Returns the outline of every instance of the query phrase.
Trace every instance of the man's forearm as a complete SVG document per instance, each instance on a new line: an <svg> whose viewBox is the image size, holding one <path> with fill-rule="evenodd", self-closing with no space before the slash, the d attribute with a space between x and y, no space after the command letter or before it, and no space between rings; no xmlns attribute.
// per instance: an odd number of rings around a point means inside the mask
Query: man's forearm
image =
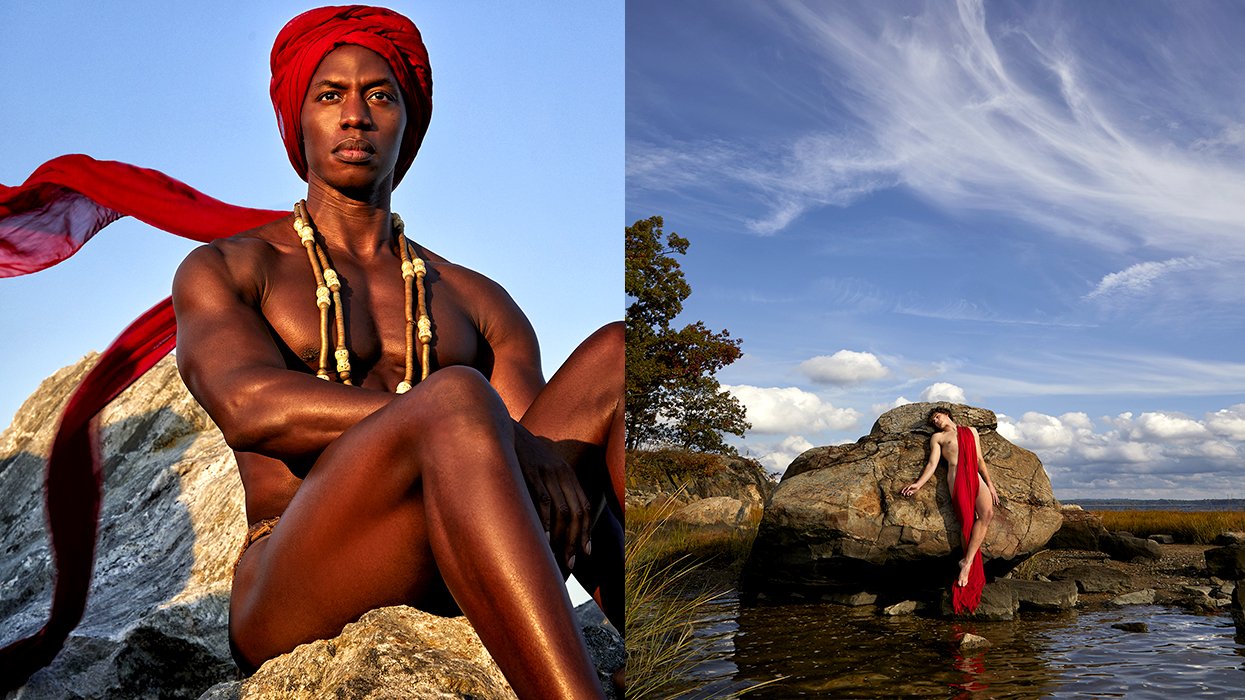
<svg viewBox="0 0 1245 700"><path fill-rule="evenodd" d="M229 445L236 450L257 453L281 459L296 458L321 452L348 429L385 406L395 398L395 394L319 380L313 376L288 370L255 370L231 382L235 387L226 400L211 402L217 404L209 412L221 428Z"/></svg>

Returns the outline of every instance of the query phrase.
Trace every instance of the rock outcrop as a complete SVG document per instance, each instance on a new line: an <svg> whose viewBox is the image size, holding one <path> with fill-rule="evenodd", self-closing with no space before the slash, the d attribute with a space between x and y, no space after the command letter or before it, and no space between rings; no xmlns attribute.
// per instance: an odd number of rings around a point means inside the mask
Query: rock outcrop
<svg viewBox="0 0 1245 700"><path fill-rule="evenodd" d="M335 639L303 646L262 666L252 687L235 683L238 673L229 653L226 627L232 564L245 529L243 494L234 459L217 428L188 393L171 358L165 358L101 414L104 491L94 578L83 619L51 665L36 673L12 698L198 697L211 687L208 697L274 697L263 689L302 687L318 677L319 688L332 689L335 677L357 689L370 682L378 691L398 687L383 678L420 679L428 693L381 693L385 697L512 697L507 686L464 618L436 618L405 607L376 610ZM0 606L0 646L36 631L46 618L51 593L52 575L41 492L47 451L67 398L96 361L93 355L43 381L0 440ZM581 622L603 678L622 664L622 642L615 632L581 610ZM312 692L281 697L324 697ZM336 659L324 664L326 652Z"/></svg>
<svg viewBox="0 0 1245 700"><path fill-rule="evenodd" d="M1082 509L1079 505L1063 505L1061 510L1062 524L1049 541L1048 549L1069 549L1094 551L1098 549L1100 537L1109 535L1098 516Z"/></svg>
<svg viewBox="0 0 1245 700"><path fill-rule="evenodd" d="M956 422L979 429L984 455L1001 500L983 547L988 574L999 574L1042 548L1064 521L1048 478L1036 455L1009 442L996 432L997 420L991 411L962 405L924 403L902 406L880 416L870 433L853 444L812 448L795 459L768 503L743 578L745 591L773 596L801 595L821 597L837 589L874 591L926 581L938 588L953 576L951 555L960 549L960 527L953 512L947 484L945 463L939 466L932 481L912 498L901 496L901 489L918 478L928 458L928 442L933 430L925 421L929 409L939 404L950 408Z"/></svg>
<svg viewBox="0 0 1245 700"><path fill-rule="evenodd" d="M689 524L723 526L755 524L775 486L761 465L754 460L736 456L717 455L677 450L657 450L653 451L630 451L627 456L626 498L628 507L662 506L672 508L673 513L704 500L730 498L739 504L733 512L729 512L727 501L715 501L712 506L702 504L673 519Z"/></svg>

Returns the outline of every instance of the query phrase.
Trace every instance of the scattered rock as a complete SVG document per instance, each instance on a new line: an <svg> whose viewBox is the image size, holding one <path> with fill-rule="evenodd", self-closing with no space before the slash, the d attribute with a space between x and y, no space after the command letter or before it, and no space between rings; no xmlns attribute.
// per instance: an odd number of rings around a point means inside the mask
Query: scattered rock
<svg viewBox="0 0 1245 700"><path fill-rule="evenodd" d="M1111 625L1113 628L1122 630L1127 632L1138 633L1148 633L1149 631L1148 624L1143 622L1130 622L1128 623L1118 623Z"/></svg>
<svg viewBox="0 0 1245 700"><path fill-rule="evenodd" d="M1245 579L1245 544L1234 544L1208 549L1204 554L1208 571L1213 576L1223 579L1238 580Z"/></svg>
<svg viewBox="0 0 1245 700"><path fill-rule="evenodd" d="M1137 559L1146 559L1158 562L1162 557L1162 550L1157 542L1136 537L1123 531L1109 533L1099 538L1098 549L1107 554L1113 559L1121 561L1133 561Z"/></svg>
<svg viewBox="0 0 1245 700"><path fill-rule="evenodd" d="M1231 597L1237 587L1236 582L1223 582L1217 586L1217 589L1220 594L1226 597Z"/></svg>
<svg viewBox="0 0 1245 700"><path fill-rule="evenodd" d="M878 595L872 593L864 592L843 593L839 592L827 592L820 597L823 601L842 605L853 606L860 606L875 605Z"/></svg>
<svg viewBox="0 0 1245 700"><path fill-rule="evenodd" d="M918 601L908 600L883 608L881 614L888 616L896 616L909 615L915 612L918 606Z"/></svg>
<svg viewBox="0 0 1245 700"><path fill-rule="evenodd" d="M1074 581L1068 580L1053 582L1013 580L1010 584L1017 594L1021 610L1033 610L1046 611L1069 610L1076 606L1078 599L1078 587Z"/></svg>
<svg viewBox="0 0 1245 700"><path fill-rule="evenodd" d="M1155 600L1155 589L1145 589L1118 596L1109 602L1113 605L1121 606L1130 605L1146 605L1153 604Z"/></svg>
<svg viewBox="0 0 1245 700"><path fill-rule="evenodd" d="M941 601L941 614L948 618L992 621L1013 620L1019 608L1019 598L1013 585L1014 581L1006 579L1000 579L984 587L980 604L974 613L955 614L952 605L952 595L949 587L943 591Z"/></svg>
<svg viewBox="0 0 1245 700"><path fill-rule="evenodd" d="M1148 539L1159 544L1174 544L1175 541L1173 535L1163 534L1153 534L1148 536Z"/></svg>
<svg viewBox="0 0 1245 700"><path fill-rule="evenodd" d="M970 649L983 648L991 646L991 642L986 638L970 633L964 633L959 641L959 649Z"/></svg>
<svg viewBox="0 0 1245 700"><path fill-rule="evenodd" d="M1065 505L1061 507L1062 525L1051 538L1047 546L1052 549L1097 550L1100 537L1108 534L1099 517L1094 514L1083 510L1079 505Z"/></svg>
<svg viewBox="0 0 1245 700"><path fill-rule="evenodd" d="M1236 636L1238 640L1245 639L1245 587L1237 585L1233 593L1231 599L1230 609L1236 629Z"/></svg>
<svg viewBox="0 0 1245 700"><path fill-rule="evenodd" d="M670 515L667 522L702 527L717 527L734 528L742 525L746 516L746 508L740 500L727 496L717 496L697 500L681 508Z"/></svg>
<svg viewBox="0 0 1245 700"><path fill-rule="evenodd" d="M1132 589L1132 577L1127 574L1105 566L1085 564L1069 567L1051 574L1050 578L1057 581L1068 580L1074 580L1080 593L1102 593L1121 594Z"/></svg>
<svg viewBox="0 0 1245 700"><path fill-rule="evenodd" d="M926 459L931 428L924 420L934 403L904 405L880 416L871 433L853 444L814 448L795 458L766 507L742 581L744 591L784 595L839 586L864 586L872 590L890 590L900 585L910 590L912 581L949 582L953 575L953 554L959 550L960 527L952 509L943 464L932 481L912 498L902 496L900 490L917 478ZM1014 445L996 433L997 420L991 411L957 404L940 404L949 407L958 422L978 428L983 449L1001 500L983 546L988 574L998 574L1042 548L1062 522L1058 503L1053 497L1048 476L1035 454Z"/></svg>

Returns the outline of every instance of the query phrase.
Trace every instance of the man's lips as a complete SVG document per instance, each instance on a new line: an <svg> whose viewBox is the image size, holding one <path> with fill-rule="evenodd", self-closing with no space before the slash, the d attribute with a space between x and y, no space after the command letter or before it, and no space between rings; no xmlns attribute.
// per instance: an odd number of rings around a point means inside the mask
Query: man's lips
<svg viewBox="0 0 1245 700"><path fill-rule="evenodd" d="M340 142L334 147L333 152L336 156L343 160L350 162L363 162L371 159L375 152L375 148L371 143L363 139L351 138Z"/></svg>

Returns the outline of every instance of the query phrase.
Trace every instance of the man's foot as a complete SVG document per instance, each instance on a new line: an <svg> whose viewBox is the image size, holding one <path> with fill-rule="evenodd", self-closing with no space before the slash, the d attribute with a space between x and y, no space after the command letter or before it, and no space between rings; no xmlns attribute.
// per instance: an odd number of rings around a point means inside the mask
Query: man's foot
<svg viewBox="0 0 1245 700"><path fill-rule="evenodd" d="M960 567L959 576L956 583L957 586L962 587L968 586L969 574L971 567L971 562L967 559L959 561Z"/></svg>

